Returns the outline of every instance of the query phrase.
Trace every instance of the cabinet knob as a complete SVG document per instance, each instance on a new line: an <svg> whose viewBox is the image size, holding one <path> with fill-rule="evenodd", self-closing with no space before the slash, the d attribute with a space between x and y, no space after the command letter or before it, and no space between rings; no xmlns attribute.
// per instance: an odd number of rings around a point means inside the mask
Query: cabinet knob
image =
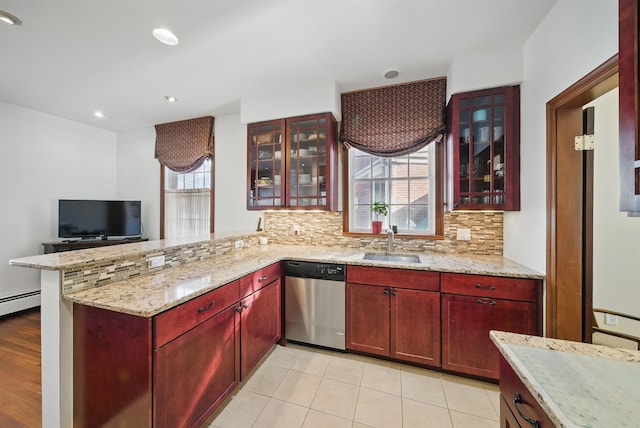
<svg viewBox="0 0 640 428"><path fill-rule="evenodd" d="M539 428L539 426L538 421L532 418L530 418L524 415L518 406L518 404L522 403L522 401L519 393L515 391L513 402L514 406L520 417L530 424L535 428Z"/></svg>
<svg viewBox="0 0 640 428"><path fill-rule="evenodd" d="M242 306L238 306L236 309L237 312L240 313L242 312Z"/></svg>
<svg viewBox="0 0 640 428"><path fill-rule="evenodd" d="M396 290L393 290L391 294L393 295L391 296L397 296L397 294L398 294Z"/></svg>
<svg viewBox="0 0 640 428"><path fill-rule="evenodd" d="M245 309L246 309L250 306L246 303L241 306Z"/></svg>
<svg viewBox="0 0 640 428"><path fill-rule="evenodd" d="M384 295L389 295L389 290L385 288L383 292Z"/></svg>

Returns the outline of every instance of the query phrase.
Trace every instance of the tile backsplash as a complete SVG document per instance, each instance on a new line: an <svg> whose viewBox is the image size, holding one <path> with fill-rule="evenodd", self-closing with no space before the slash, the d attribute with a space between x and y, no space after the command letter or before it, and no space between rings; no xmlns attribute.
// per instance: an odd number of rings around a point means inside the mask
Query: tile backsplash
<svg viewBox="0 0 640 428"><path fill-rule="evenodd" d="M503 211L455 211L445 213L444 239L395 238L396 251L430 251L465 254L503 255ZM271 242L285 244L303 243L309 245L338 246L376 251L383 251L387 249L387 235L381 233L380 237L362 236L343 236L343 221L342 212L323 212L279 211L277 212L265 212L265 233ZM458 228L468 228L471 232L471 241L457 241L456 236ZM301 232L294 234L294 225L298 225Z"/></svg>

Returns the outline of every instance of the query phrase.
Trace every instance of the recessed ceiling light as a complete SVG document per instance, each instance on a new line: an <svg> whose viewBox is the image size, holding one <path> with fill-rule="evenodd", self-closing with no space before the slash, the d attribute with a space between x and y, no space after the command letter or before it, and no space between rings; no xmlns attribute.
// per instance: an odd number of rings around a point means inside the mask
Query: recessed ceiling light
<svg viewBox="0 0 640 428"><path fill-rule="evenodd" d="M163 97L165 98L167 102L172 103L177 102L178 100L178 99L172 96L167 96Z"/></svg>
<svg viewBox="0 0 640 428"><path fill-rule="evenodd" d="M386 69L384 69L382 74L384 78L389 79L393 79L399 76L399 70L395 67L391 67Z"/></svg>
<svg viewBox="0 0 640 428"><path fill-rule="evenodd" d="M104 118L104 113L101 111L94 111L94 117L97 118Z"/></svg>
<svg viewBox="0 0 640 428"><path fill-rule="evenodd" d="M0 21L7 23L11 25L21 25L22 21L18 18L13 15L1 10L0 11Z"/></svg>
<svg viewBox="0 0 640 428"><path fill-rule="evenodd" d="M177 36L168 29L160 28L155 28L152 32L153 36L159 41L164 44L171 46L176 46L179 42Z"/></svg>

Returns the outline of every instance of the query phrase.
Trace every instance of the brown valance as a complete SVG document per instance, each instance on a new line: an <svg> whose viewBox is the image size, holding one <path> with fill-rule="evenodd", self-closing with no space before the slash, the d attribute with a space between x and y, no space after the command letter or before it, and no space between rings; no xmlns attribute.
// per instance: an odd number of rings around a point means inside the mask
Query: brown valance
<svg viewBox="0 0 640 428"><path fill-rule="evenodd" d="M342 121L339 140L349 147L353 147L374 155L388 157L403 155L416 151L433 141L439 141L444 137L445 128L446 78L439 78L342 94Z"/></svg>
<svg viewBox="0 0 640 428"><path fill-rule="evenodd" d="M155 156L161 164L176 172L187 172L198 168L206 158L212 157L214 153L214 142L213 127L214 119L211 115L204 117L156 125L156 137Z"/></svg>

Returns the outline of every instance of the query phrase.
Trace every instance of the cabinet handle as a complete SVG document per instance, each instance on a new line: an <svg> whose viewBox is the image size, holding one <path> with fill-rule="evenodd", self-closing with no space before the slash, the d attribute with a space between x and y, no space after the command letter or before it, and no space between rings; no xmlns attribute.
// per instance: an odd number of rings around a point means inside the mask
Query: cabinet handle
<svg viewBox="0 0 640 428"><path fill-rule="evenodd" d="M498 303L494 300L482 299L478 299L477 298L476 303L487 305L495 305Z"/></svg>
<svg viewBox="0 0 640 428"><path fill-rule="evenodd" d="M389 294L389 290L385 288L383 292L384 295L388 295Z"/></svg>
<svg viewBox="0 0 640 428"><path fill-rule="evenodd" d="M214 307L215 303L215 302L213 299L210 304L208 306L204 307L199 307L198 310L199 313L203 312L210 309Z"/></svg>
<svg viewBox="0 0 640 428"><path fill-rule="evenodd" d="M258 282L262 282L268 278L268 275L264 275L264 276L259 278L258 281Z"/></svg>
<svg viewBox="0 0 640 428"><path fill-rule="evenodd" d="M535 428L539 428L539 426L538 421L532 418L529 418L524 415L518 406L518 404L522 403L522 401L519 393L517 391L514 396L513 402L514 406L520 417L530 424Z"/></svg>
<svg viewBox="0 0 640 428"><path fill-rule="evenodd" d="M481 289L494 290L497 288L493 285L485 286L478 283L476 283L475 286L476 288Z"/></svg>

